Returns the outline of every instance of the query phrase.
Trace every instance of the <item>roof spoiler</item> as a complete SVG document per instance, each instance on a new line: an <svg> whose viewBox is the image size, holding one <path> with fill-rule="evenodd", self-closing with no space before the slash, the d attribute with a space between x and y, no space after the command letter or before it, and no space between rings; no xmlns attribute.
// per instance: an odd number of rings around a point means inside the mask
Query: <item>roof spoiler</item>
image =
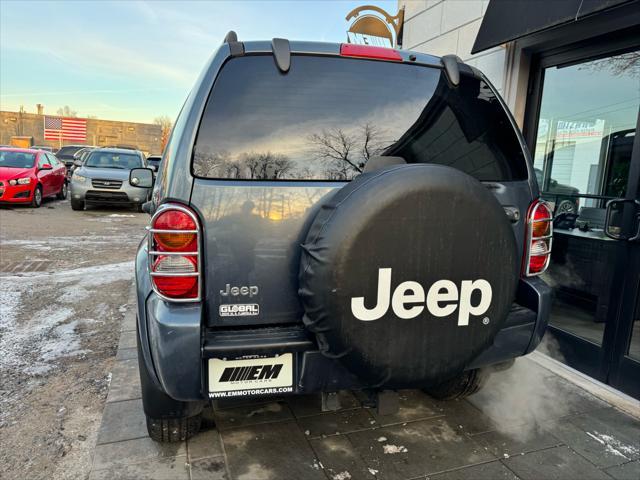
<svg viewBox="0 0 640 480"><path fill-rule="evenodd" d="M238 41L237 35L235 31L231 30L227 34L222 42L229 45L230 51L232 57L244 55L244 47L243 43Z"/></svg>
<svg viewBox="0 0 640 480"><path fill-rule="evenodd" d="M445 73L451 85L455 87L459 86L460 80L460 70L459 65L462 61L458 56L454 55L446 55L441 57L441 62L444 68Z"/></svg>

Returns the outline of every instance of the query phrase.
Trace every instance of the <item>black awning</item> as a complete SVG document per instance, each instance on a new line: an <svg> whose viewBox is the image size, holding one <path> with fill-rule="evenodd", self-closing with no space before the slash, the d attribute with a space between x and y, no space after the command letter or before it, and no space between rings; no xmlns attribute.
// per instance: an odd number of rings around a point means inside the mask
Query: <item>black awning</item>
<svg viewBox="0 0 640 480"><path fill-rule="evenodd" d="M471 52L473 54L510 41L557 26L573 22L594 13L635 0L491 0L488 6Z"/></svg>

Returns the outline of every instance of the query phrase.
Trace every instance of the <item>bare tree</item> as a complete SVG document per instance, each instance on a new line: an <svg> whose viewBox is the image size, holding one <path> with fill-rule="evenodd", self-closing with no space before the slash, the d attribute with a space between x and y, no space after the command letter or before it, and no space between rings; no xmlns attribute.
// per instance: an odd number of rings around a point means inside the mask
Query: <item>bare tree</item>
<svg viewBox="0 0 640 480"><path fill-rule="evenodd" d="M77 111L73 110L67 105L64 105L66 106L57 109L57 115L65 117L77 117Z"/></svg>
<svg viewBox="0 0 640 480"><path fill-rule="evenodd" d="M173 123L170 117L165 115L154 118L153 123L161 127L161 151L164 151L170 135Z"/></svg>

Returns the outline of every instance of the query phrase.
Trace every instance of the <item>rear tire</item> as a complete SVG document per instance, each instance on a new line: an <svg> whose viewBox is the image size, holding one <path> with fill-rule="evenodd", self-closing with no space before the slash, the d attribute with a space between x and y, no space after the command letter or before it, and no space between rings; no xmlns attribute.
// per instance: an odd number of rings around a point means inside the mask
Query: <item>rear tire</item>
<svg viewBox="0 0 640 480"><path fill-rule="evenodd" d="M156 442L165 443L170 443L183 441L192 437L200 431L202 420L202 414L198 414L188 418L179 418L157 419L146 416L147 429L150 438Z"/></svg>
<svg viewBox="0 0 640 480"><path fill-rule="evenodd" d="M67 197L67 193L68 189L67 182L65 181L62 186L60 192L58 192L57 197L60 200L65 200Z"/></svg>
<svg viewBox="0 0 640 480"><path fill-rule="evenodd" d="M41 206L43 198L42 195L42 188L39 184L34 191L33 196L32 202L31 204L33 208L38 208Z"/></svg>
<svg viewBox="0 0 640 480"><path fill-rule="evenodd" d="M425 389L425 392L435 399L442 400L450 400L464 398L477 392L483 387L488 376L487 371L483 369L476 369L463 372L457 377L430 388Z"/></svg>
<svg viewBox="0 0 640 480"><path fill-rule="evenodd" d="M143 406L146 418L147 429L150 439L162 443L178 442L192 437L199 432L202 422L202 413L205 402L184 402L173 399L156 387L151 377L152 373L148 371L143 356L142 348L140 342L140 333L136 322L136 339Z"/></svg>
<svg viewBox="0 0 640 480"><path fill-rule="evenodd" d="M79 211L84 210L85 206L85 202L81 200L79 200L71 199L71 206L72 210Z"/></svg>

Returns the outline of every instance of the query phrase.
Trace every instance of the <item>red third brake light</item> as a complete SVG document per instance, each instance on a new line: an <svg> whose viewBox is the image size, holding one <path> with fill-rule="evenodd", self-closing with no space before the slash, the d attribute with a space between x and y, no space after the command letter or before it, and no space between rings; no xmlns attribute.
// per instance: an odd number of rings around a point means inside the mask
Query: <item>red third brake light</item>
<svg viewBox="0 0 640 480"><path fill-rule="evenodd" d="M199 301L201 284L199 262L199 235L200 231L195 213L183 205L164 204L152 218L149 239L149 267L154 290L164 299L178 302Z"/></svg>
<svg viewBox="0 0 640 480"><path fill-rule="evenodd" d="M340 52L341 56L363 58L377 59L381 60L402 61L402 57L399 52L394 49L374 46L343 43L341 46Z"/></svg>
<svg viewBox="0 0 640 480"><path fill-rule="evenodd" d="M538 199L533 202L530 207L527 216L525 253L523 261L523 274L527 276L534 276L542 274L547 268L549 264L552 244L553 215L547 204L543 201Z"/></svg>

